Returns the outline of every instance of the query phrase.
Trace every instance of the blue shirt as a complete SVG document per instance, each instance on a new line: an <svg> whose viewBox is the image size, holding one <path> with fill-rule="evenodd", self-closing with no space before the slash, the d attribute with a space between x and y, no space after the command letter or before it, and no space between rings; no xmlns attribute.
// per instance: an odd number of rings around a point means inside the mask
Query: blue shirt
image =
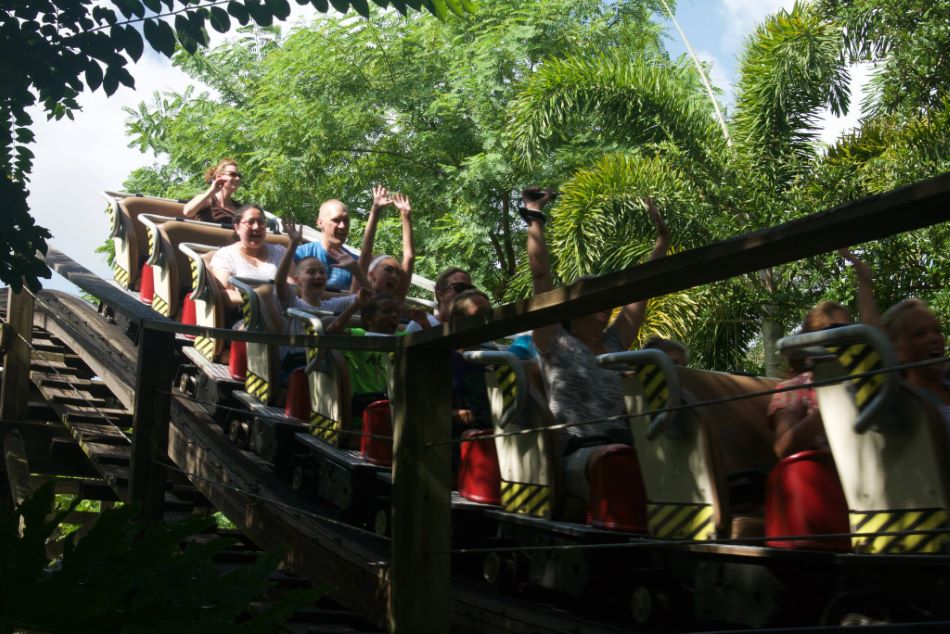
<svg viewBox="0 0 950 634"><path fill-rule="evenodd" d="M324 263L328 277L326 289L336 291L349 291L352 283L352 274L347 270L337 265L337 261L328 254L321 242L309 242L297 247L294 257L295 263L306 258L313 257ZM354 259L358 259L356 254L343 247Z"/></svg>

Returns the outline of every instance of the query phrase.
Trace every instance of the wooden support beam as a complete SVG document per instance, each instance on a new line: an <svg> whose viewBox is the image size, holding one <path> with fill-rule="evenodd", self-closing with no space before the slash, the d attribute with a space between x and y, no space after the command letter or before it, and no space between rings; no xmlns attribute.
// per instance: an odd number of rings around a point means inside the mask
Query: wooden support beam
<svg viewBox="0 0 950 634"><path fill-rule="evenodd" d="M133 442L130 468L129 501L140 503L142 507L142 516L145 521L161 521L163 513L165 476L162 464L167 461L168 431L171 398L170 391L176 368L174 349L174 334L145 330L141 332L135 391L135 402L133 416Z"/></svg>
<svg viewBox="0 0 950 634"><path fill-rule="evenodd" d="M4 325L4 337L5 351L3 365L4 369L0 391L0 419L11 420L21 420L25 418L29 402L30 370L31 351L30 347L33 325L34 298L25 288L16 294L11 288L8 295L7 306L7 321Z"/></svg>
<svg viewBox="0 0 950 634"><path fill-rule="evenodd" d="M950 177L950 173L883 194L864 199L774 227L735 237L560 288L523 301L502 306L494 311L443 324L403 338L406 345L448 349L457 349L634 302L675 292L742 274L777 266L837 249L936 224L950 220Z"/></svg>
<svg viewBox="0 0 950 634"><path fill-rule="evenodd" d="M448 439L451 434L451 368L449 351L414 349L397 354L392 401L394 405L394 448L391 520L392 525L389 623L391 632L446 632L451 630L449 609L451 588L451 572L449 555L451 522L450 511L451 470L449 445L426 447L427 443Z"/></svg>
<svg viewBox="0 0 950 634"><path fill-rule="evenodd" d="M29 480L30 468L26 456L26 450L23 439L18 430L14 429L5 433L3 437L3 460L9 484L10 498L15 505L20 505L29 494Z"/></svg>

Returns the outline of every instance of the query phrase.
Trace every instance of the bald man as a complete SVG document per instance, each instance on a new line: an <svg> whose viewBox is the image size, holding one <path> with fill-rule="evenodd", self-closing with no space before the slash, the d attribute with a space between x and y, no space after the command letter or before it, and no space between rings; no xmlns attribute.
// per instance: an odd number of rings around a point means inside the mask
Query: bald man
<svg viewBox="0 0 950 634"><path fill-rule="evenodd" d="M345 248L345 243L348 236L350 221L346 205L337 199L330 199L321 204L316 222L317 226L322 232L321 241L303 244L296 249L294 258L296 262L309 258L316 258L324 264L328 277L326 288L331 291L349 291L353 283L353 277L351 273L338 265L336 259L329 255L331 251L343 250L350 254L354 259L358 258L357 254Z"/></svg>

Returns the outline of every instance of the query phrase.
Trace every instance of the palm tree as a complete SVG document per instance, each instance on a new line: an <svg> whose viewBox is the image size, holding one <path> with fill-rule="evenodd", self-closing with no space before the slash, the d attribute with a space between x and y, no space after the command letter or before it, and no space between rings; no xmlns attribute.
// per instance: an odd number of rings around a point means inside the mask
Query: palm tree
<svg viewBox="0 0 950 634"><path fill-rule="evenodd" d="M681 249L793 218L808 211L799 184L819 156L815 144L818 116L825 106L842 113L848 107L848 73L841 56L842 28L822 18L807 5L798 3L790 10L777 13L765 21L751 37L742 56L736 108L728 123L733 143L731 147L718 127L707 98L687 67L619 54L598 57L580 56L547 61L527 81L511 109L511 149L528 164L567 141L575 130L595 131L597 142L614 145L587 168L574 173L561 186L562 196L552 214L551 240L561 278L570 279L581 273L600 273L639 262L650 240L650 227L637 202L642 195L652 195L663 208ZM789 279L795 276L795 266L727 281L684 294L679 314L673 334L688 340L699 363L711 368L739 369L759 329L764 343L768 372L776 372L775 342L792 306L802 299Z"/></svg>

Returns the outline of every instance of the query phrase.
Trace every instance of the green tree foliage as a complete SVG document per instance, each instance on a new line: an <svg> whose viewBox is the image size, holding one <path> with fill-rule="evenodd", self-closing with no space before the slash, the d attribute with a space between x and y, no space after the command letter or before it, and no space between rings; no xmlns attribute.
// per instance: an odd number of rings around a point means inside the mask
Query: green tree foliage
<svg viewBox="0 0 950 634"><path fill-rule="evenodd" d="M33 255L38 251L45 253L48 231L35 225L29 215L26 189L34 155L28 146L34 139L29 108L38 104L51 119L71 118L78 107L77 97L85 89L102 89L110 96L122 85L135 86L127 65L141 57L146 45L170 58L179 46L190 54L208 44L208 26L221 33L232 29L232 21L241 25L254 24L267 26L290 15L289 0L215 0L203 3L186 0L111 0L112 7L86 0L7 0L0 12L0 59L4 59L0 74L0 197L7 215L0 237L0 279L19 289L22 278L31 288L39 288L38 277L49 277L49 270ZM471 0L372 0L381 7L391 5L401 12L424 9L444 19L450 11L462 17L475 11ZM351 8L364 16L369 14L368 0L296 0L300 4L310 4L325 13L332 7L343 14Z"/></svg>
<svg viewBox="0 0 950 634"><path fill-rule="evenodd" d="M278 551L261 556L255 564L224 574L215 569L212 558L233 544L234 540L217 538L180 546L182 541L212 527L215 519L196 517L172 523L143 524L134 520L138 510L130 505L104 511L86 535L77 542L72 534L66 537L62 559L51 566L46 555L46 542L54 537L60 524L79 500L60 512L54 511L54 487L48 482L14 510L7 507L0 509L0 632L29 630L56 633L106 632L151 633L167 632L200 633L206 632L265 633L319 597L321 590L296 590L269 608L249 614L248 606L268 589L268 579L283 555Z"/></svg>
<svg viewBox="0 0 950 634"><path fill-rule="evenodd" d="M878 16L875 11L900 13L916 4L910 0L885 4L824 2L817 6L800 3L765 20L750 37L741 56L737 101L728 123L733 144L726 144L701 93L671 79L670 71L637 54L589 55L582 53L547 62L526 80L512 108L511 137L526 162L559 150L577 128L599 133L602 151L563 183L559 202L553 210L550 234L561 278L608 271L638 262L650 227L635 201L644 194L653 196L664 211L679 247L690 247L786 221L946 171L950 159L944 102L931 99L938 89L933 79L915 100L915 119L893 115L871 119L824 154L817 140L818 118L825 107L839 115L849 109L847 52L864 50L850 26L870 12L876 26L904 24L902 15ZM800 322L805 310L823 297L854 305L854 280L839 257L829 255L730 280L687 293L671 334L685 338L699 364L709 368L762 370L757 333L769 322L788 332ZM923 296L939 307L946 305L946 268L939 259L946 250L947 229L938 227L863 246L860 252L877 272L877 292L882 307L910 294ZM877 35L883 41L871 47L889 69L892 41L911 36L907 32ZM927 12L929 38L946 31L948 23L937 9ZM839 22L831 8L844 4L854 10ZM896 71L888 70L885 84L903 81ZM928 67L922 76L939 77L939 69Z"/></svg>
<svg viewBox="0 0 950 634"><path fill-rule="evenodd" d="M516 1L488 0L480 2L476 20L438 21L424 15L373 11L368 21L329 18L284 37L274 30L247 32L237 41L208 53L176 57L176 64L217 91L217 97L191 92L159 96L133 113L130 132L137 143L168 158L160 189L146 189L147 194L180 193L184 181L193 193L202 187L197 175L224 155L237 158L246 177L240 196L254 198L276 213L291 214L312 223L319 203L330 196L346 201L357 219L370 204L369 187L378 181L412 196L417 240L417 270L430 276L448 265L460 265L472 270L482 285L500 297L516 271L517 255L523 241L513 190L533 179L555 181L585 162L590 151L579 133L571 148L526 170L512 159L506 129L509 105L520 82L543 65L541 61L576 51L602 52L625 47L661 58L660 29L650 21L653 3L642 0L611 3L589 0ZM388 217L380 230L378 251L399 249L398 220Z"/></svg>

